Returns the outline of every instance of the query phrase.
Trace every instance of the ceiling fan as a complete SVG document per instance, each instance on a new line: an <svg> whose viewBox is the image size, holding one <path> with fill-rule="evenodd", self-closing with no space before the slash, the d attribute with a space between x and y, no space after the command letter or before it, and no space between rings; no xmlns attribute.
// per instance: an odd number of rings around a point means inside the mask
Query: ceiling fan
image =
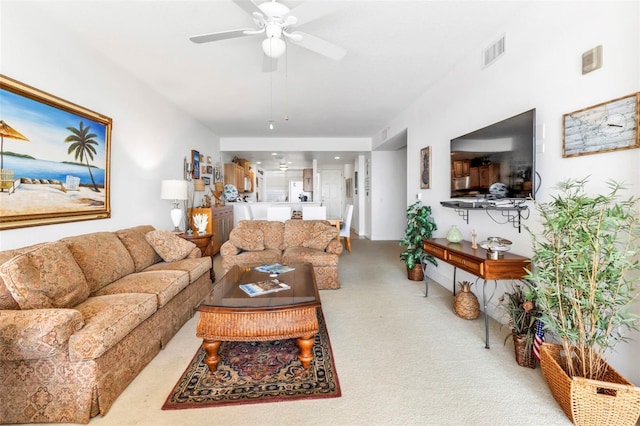
<svg viewBox="0 0 640 426"><path fill-rule="evenodd" d="M335 60L341 60L346 53L345 49L325 40L297 30L293 31L296 27L315 19L324 14L330 12L337 2L307 2L291 10L285 5L274 0L264 2L258 5L249 0L231 0L237 5L253 17L256 28L244 28L193 36L189 39L195 43L207 43L226 39L264 34L266 38L261 42L264 55L263 71L273 71L276 67L276 60L285 53L288 41L299 46ZM295 17L291 12L295 13Z"/></svg>

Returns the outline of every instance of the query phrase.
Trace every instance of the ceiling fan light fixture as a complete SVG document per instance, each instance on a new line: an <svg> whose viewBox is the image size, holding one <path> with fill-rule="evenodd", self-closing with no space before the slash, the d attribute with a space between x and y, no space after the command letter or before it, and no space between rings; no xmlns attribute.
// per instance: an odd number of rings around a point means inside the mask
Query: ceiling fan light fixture
<svg viewBox="0 0 640 426"><path fill-rule="evenodd" d="M266 39L262 43L262 47L264 52L268 57L275 58L279 58L284 54L286 49L286 45L284 41L280 38L275 37L271 37Z"/></svg>

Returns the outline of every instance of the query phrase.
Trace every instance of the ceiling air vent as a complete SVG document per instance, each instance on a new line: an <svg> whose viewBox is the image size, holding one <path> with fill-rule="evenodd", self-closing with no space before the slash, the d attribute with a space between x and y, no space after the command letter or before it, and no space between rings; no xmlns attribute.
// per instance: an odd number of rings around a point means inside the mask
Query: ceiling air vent
<svg viewBox="0 0 640 426"><path fill-rule="evenodd" d="M485 68L494 62L505 53L506 43L506 35L502 35L499 40L498 40L486 49L483 51L482 60L482 68Z"/></svg>

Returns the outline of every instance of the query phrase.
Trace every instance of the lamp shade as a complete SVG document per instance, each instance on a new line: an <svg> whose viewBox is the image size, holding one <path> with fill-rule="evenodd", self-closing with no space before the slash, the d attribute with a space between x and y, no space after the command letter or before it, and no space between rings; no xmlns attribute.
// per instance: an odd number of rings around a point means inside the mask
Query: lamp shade
<svg viewBox="0 0 640 426"><path fill-rule="evenodd" d="M163 180L161 183L161 199L172 200L186 200L188 197L188 182L185 180Z"/></svg>

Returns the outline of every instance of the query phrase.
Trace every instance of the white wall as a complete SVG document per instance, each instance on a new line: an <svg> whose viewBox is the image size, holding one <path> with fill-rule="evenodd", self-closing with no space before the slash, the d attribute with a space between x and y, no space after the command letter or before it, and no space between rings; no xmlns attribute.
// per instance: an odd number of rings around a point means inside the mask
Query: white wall
<svg viewBox="0 0 640 426"><path fill-rule="evenodd" d="M408 162L406 203L412 203L417 192L421 192L423 201L432 206L438 229L436 236L443 237L452 224L457 225L468 240L472 229L478 229L479 240L496 234L514 241L512 252L527 256L532 255L528 232L518 233L511 225L495 223L505 221L499 214L493 220L484 212L470 212L468 225L452 210L441 207L438 202L449 199L449 140L532 108L537 108L538 138L537 171L543 176L538 198L539 202L549 200L554 183L571 177L591 176L590 190L603 190L605 181L610 178L626 182L632 194L640 195L640 149L562 159L562 114L640 91L640 2L603 2L562 2L535 2L527 12L516 16L506 25L495 28L495 38L479 41L475 49L444 78L386 126L388 133L393 134L404 128L408 129L408 158L418 158L420 149L429 141L432 147L432 190L419 190L419 164ZM640 384L640 333L632 333L633 343L620 345L612 361L615 367L636 385ZM480 69L481 51L506 32L506 55L484 70ZM604 48L604 66L588 75L581 75L581 54L600 43ZM441 261L439 267L430 269L428 275L450 290L453 269ZM526 225L537 228L538 216L532 211ZM497 295L490 306L490 314L496 318ZM471 278L458 270L458 281ZM640 301L635 307L635 312L640 314ZM374 149L381 141L374 138ZM540 134L544 125L545 137Z"/></svg>
<svg viewBox="0 0 640 426"><path fill-rule="evenodd" d="M372 207L370 211L371 223L371 240L398 240L403 237L406 224L406 188L407 148L391 151L375 151L371 153L372 162L371 185L371 203Z"/></svg>
<svg viewBox="0 0 640 426"><path fill-rule="evenodd" d="M2 45L0 56L3 74L46 92L113 118L113 128L111 144L111 219L105 219L0 231L0 250L53 240L66 236L105 230L115 230L142 224L150 224L161 229L172 229L169 216L170 202L159 199L161 179L182 179L183 159L193 149L219 159L219 138L212 132L165 100L161 95L150 90L143 82L135 80L47 18L38 13L38 8L29 2L3 2L0 26Z"/></svg>

